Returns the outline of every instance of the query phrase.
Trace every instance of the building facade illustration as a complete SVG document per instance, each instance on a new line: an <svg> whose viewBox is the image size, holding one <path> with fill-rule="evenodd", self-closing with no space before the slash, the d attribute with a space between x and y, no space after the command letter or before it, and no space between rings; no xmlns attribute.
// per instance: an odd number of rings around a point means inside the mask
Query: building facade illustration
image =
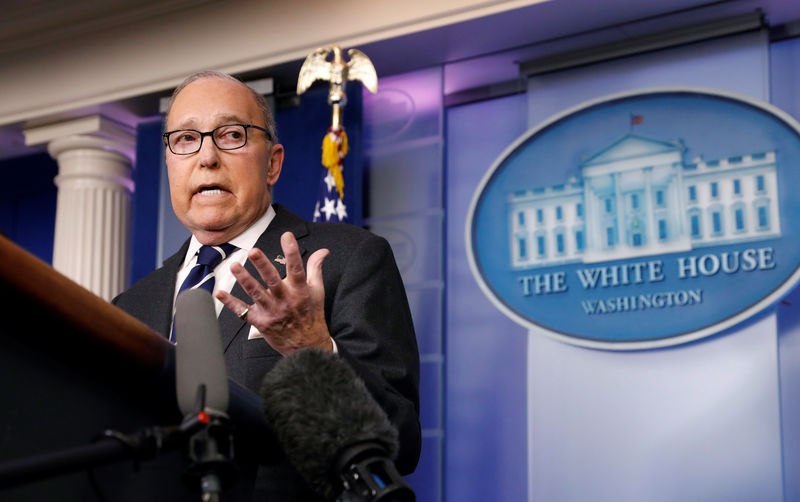
<svg viewBox="0 0 800 502"><path fill-rule="evenodd" d="M685 147L682 140L663 141L629 133L579 164L580 178L573 177L563 184L516 191L507 195L511 269L522 269L571 263L588 263L686 251L698 248L775 238L781 236L776 158L775 150L706 161L699 157L689 162L684 161Z"/></svg>

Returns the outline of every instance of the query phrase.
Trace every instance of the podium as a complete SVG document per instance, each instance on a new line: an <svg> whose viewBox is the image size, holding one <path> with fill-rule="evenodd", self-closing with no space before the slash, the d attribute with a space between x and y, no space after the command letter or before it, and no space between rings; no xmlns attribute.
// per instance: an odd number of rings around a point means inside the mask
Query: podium
<svg viewBox="0 0 800 502"><path fill-rule="evenodd" d="M145 427L178 425L183 418L175 400L174 347L144 324L68 279L5 238L0 236L0 298L5 318L0 333L0 470L19 460L88 446L107 429L131 434ZM188 462L182 447L138 464L130 460L118 460L75 472L50 476L36 481L0 487L0 501L58 500L63 501L199 501L200 488L182 480ZM282 455L263 418L258 397L229 380L230 398L229 414L234 426L234 453L239 475L237 481L223 493L223 500L250 500L257 466L274 461Z"/></svg>

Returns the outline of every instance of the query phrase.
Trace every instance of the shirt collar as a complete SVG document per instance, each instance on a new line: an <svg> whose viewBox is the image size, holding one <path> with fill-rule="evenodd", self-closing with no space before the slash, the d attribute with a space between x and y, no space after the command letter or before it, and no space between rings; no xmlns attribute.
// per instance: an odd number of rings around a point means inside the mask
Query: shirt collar
<svg viewBox="0 0 800 502"><path fill-rule="evenodd" d="M258 239L266 230L277 213L270 204L266 212L246 230L228 241L230 243L241 249L249 250L253 248ZM181 268L184 268L191 263L202 245L193 234L192 236Z"/></svg>

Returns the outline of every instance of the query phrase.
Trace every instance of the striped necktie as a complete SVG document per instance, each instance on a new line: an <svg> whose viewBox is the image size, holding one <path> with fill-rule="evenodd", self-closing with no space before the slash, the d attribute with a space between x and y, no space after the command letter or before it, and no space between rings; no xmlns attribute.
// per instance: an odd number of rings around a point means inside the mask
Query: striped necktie
<svg viewBox="0 0 800 502"><path fill-rule="evenodd" d="M215 281L214 269L228 256L238 248L231 244L225 243L218 246L211 246L205 245L201 246L198 252L197 261L178 290L178 294L188 289L201 288L213 293ZM175 343L175 338L174 321L170 341Z"/></svg>

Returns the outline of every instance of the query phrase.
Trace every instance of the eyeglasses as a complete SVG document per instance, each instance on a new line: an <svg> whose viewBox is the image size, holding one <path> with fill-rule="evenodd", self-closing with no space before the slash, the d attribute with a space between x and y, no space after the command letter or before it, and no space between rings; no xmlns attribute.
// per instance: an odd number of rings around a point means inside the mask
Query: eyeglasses
<svg viewBox="0 0 800 502"><path fill-rule="evenodd" d="M264 132L268 141L272 141L272 136L268 130L259 126L247 124L225 124L217 127L211 131L203 132L191 129L173 130L163 134L163 141L173 154L180 155L187 155L195 153L201 149L204 137L211 136L213 142L219 150L232 150L244 147L247 142L247 129L253 128Z"/></svg>

